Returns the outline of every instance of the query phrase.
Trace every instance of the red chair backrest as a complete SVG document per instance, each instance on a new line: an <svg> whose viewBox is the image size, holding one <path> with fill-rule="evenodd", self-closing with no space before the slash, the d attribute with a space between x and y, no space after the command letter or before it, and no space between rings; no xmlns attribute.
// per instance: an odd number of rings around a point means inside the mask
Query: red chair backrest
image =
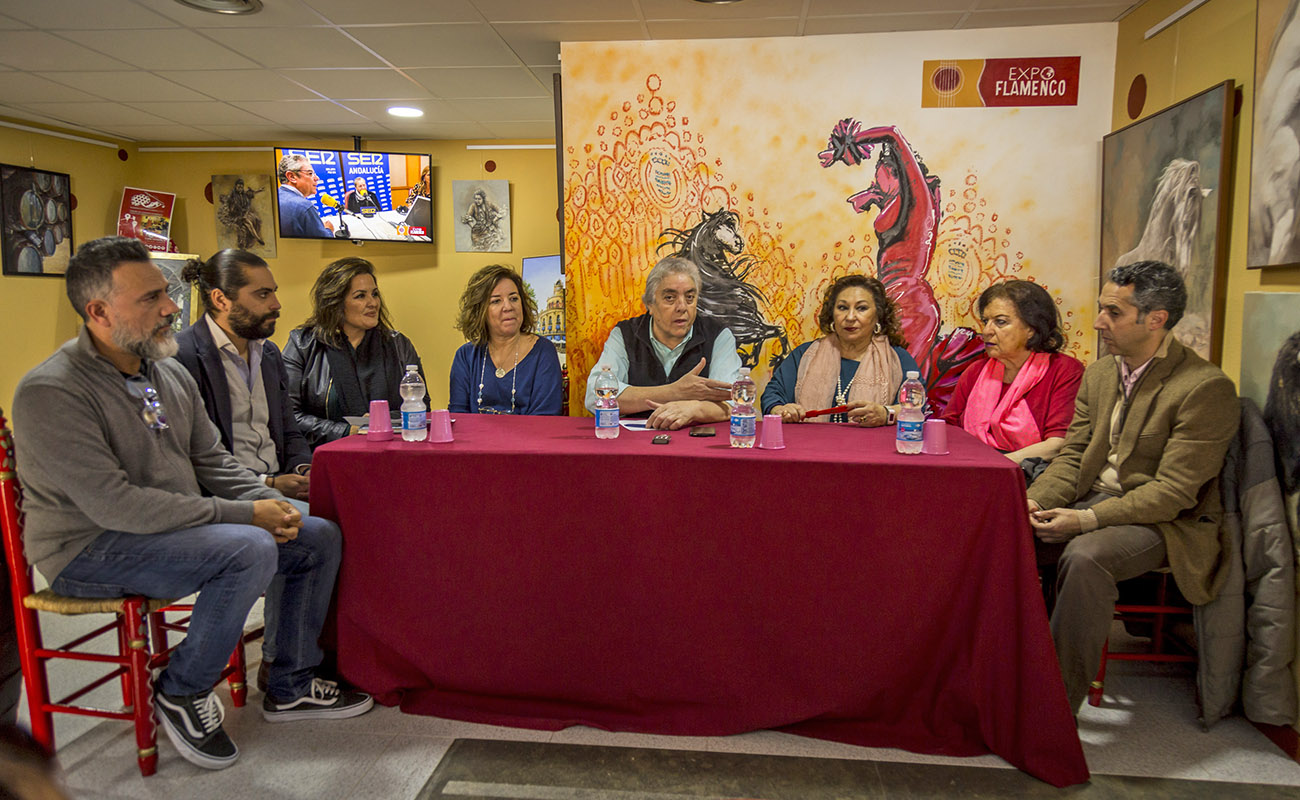
<svg viewBox="0 0 1300 800"><path fill-rule="evenodd" d="M16 603L33 592L30 566L27 561L23 545L23 521L21 507L21 491L16 472L16 463L12 436L2 410L0 410L0 528L12 590Z"/></svg>

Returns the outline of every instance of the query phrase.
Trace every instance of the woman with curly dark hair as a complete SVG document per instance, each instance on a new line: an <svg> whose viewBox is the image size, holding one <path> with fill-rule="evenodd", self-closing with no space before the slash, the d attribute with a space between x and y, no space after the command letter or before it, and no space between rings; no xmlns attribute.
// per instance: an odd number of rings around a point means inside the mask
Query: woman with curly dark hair
<svg viewBox="0 0 1300 800"><path fill-rule="evenodd" d="M838 278L826 289L817 318L823 337L799 346L776 368L762 395L763 414L780 414L785 422L803 422L808 411L844 405L851 407L847 413L811 419L815 422L849 422L872 428L894 422L897 394L906 371L917 370L916 362L905 349L896 307L886 294L883 284L875 278L855 274Z"/></svg>
<svg viewBox="0 0 1300 800"><path fill-rule="evenodd" d="M373 265L365 259L350 257L331 262L318 277L311 292L314 312L302 326L291 331L283 356L289 381L289 399L299 427L313 448L358 431L343 418L368 414L370 400L386 399L391 410L397 410L403 401L398 387L408 365L414 365L423 373L416 349L407 337L393 329L379 292Z"/></svg>
<svg viewBox="0 0 1300 800"><path fill-rule="evenodd" d="M1030 458L1052 459L1059 451L1074 414L1075 402L1084 368L1078 360L1059 351L1065 343L1059 312L1050 294L1040 286L1029 281L1011 280L988 287L977 299L986 356L971 363L962 374L941 417L961 427L1018 462Z"/></svg>
<svg viewBox="0 0 1300 800"><path fill-rule="evenodd" d="M452 412L539 415L559 415L562 403L561 371L555 346L547 339L533 333L537 312L533 298L525 289L521 276L511 268L503 265L489 265L472 276L461 298L457 327L469 341L455 353L450 373L450 408Z"/></svg>

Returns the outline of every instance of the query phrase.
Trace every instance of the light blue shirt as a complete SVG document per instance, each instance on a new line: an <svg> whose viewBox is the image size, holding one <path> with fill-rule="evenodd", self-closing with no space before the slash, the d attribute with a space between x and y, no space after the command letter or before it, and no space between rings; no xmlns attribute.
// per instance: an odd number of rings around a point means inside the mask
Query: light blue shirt
<svg viewBox="0 0 1300 800"><path fill-rule="evenodd" d="M628 387L629 359L620 329L615 325L608 338L601 355L589 375L584 402L586 408L594 413L596 396L594 389L594 381L604 366L609 366L618 383L619 395ZM710 378L732 383L738 378L741 367L741 361L736 351L736 341L731 331L724 327L715 339L707 364ZM670 373L693 335L694 325L677 348L670 348L657 340L651 324L650 339L654 354L664 368L665 376Z"/></svg>
<svg viewBox="0 0 1300 800"><path fill-rule="evenodd" d="M254 385L254 376L260 368L264 339L246 340L249 356L247 361L239 355L238 350L223 329L215 321L211 314L204 314L203 319L207 322L214 344L222 354L226 362L234 367L250 391Z"/></svg>

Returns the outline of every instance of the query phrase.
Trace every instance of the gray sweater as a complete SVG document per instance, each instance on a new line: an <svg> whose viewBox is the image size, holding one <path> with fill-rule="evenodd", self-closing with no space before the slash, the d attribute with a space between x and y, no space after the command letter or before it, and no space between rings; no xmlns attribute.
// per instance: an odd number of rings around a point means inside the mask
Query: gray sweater
<svg viewBox="0 0 1300 800"><path fill-rule="evenodd" d="M142 534L162 533L213 523L251 523L254 499L283 497L234 460L221 444L218 431L207 416L193 378L175 359L148 364L146 374L161 398L169 429L161 432L150 431L141 417L142 400L128 392L124 375L96 350L84 326L76 339L67 342L19 382L13 404L14 439L26 521L24 539L28 560L51 581L105 529ZM214 496L204 498L200 486Z"/></svg>

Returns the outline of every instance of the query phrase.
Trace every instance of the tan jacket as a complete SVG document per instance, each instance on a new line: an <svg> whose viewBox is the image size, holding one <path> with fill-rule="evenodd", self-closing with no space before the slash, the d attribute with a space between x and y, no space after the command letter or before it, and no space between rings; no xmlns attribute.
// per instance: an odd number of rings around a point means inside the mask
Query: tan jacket
<svg viewBox="0 0 1300 800"><path fill-rule="evenodd" d="M1223 515L1218 479L1227 449L1239 426L1239 408L1233 383L1217 366L1210 364L1171 336L1134 389L1118 443L1119 482L1125 493L1092 506L1100 527L1128 524L1152 525L1164 535L1170 567L1180 589L1188 601L1199 606L1215 597L1225 577L1219 569L1221 559L1220 524ZM1029 497L1044 508L1069 506L1088 494L1106 462L1110 449L1110 425L1115 403L1120 399L1118 361L1108 356L1086 369L1076 401L1076 412L1059 455L1029 489Z"/></svg>

